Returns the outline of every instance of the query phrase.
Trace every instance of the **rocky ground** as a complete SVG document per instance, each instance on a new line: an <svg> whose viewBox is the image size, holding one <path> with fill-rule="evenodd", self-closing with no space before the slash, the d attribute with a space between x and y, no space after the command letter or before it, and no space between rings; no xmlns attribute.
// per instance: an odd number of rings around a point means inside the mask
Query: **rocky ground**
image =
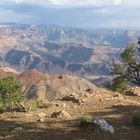
<svg viewBox="0 0 140 140"><path fill-rule="evenodd" d="M96 89L91 91L90 90L84 93L80 94L73 94L66 97L61 100L55 100L49 108L45 109L37 109L39 110L23 113L17 113L17 112L1 114L0 117L0 140L95 140L136 140L140 140L140 127L133 124L132 119L133 114L140 112L140 96L123 96L117 93L113 93L104 89ZM81 127L79 124L80 118L85 115L93 115L93 117L100 117L104 119L111 125L112 125L115 130L114 134L107 133L100 130L97 126L93 126Z"/></svg>

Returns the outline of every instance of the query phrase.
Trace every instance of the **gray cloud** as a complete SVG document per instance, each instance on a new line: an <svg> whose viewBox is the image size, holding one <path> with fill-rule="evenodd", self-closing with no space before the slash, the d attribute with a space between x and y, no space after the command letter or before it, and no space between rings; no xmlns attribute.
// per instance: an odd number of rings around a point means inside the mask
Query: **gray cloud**
<svg viewBox="0 0 140 140"><path fill-rule="evenodd" d="M127 28L131 27L140 28L140 15L138 11L140 11L139 1L133 0L127 0L127 4L126 6L126 1L122 0L116 0L116 3L112 3L110 6L108 1L113 2L113 0L98 0L98 6L88 6L86 3L84 7L81 3L85 1L85 0L79 0L79 2L78 7L72 6L71 2L78 1L78 0L61 0L62 4L59 4L60 0L29 0L20 1L10 0L1 0L0 3L0 21L5 22L19 22L23 23L40 24L56 24L66 26L90 27L93 28L114 27L123 27ZM132 7L128 4L132 2L134 2L133 3ZM88 0L85 2L89 2L91 1L93 2L95 0ZM136 2L137 2L137 6L136 7ZM59 6L56 5L58 4Z"/></svg>

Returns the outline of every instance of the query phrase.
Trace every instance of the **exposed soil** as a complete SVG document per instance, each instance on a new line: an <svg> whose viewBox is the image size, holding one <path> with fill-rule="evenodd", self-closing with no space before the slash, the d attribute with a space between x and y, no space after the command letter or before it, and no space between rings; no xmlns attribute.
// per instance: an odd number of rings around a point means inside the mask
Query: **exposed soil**
<svg viewBox="0 0 140 140"><path fill-rule="evenodd" d="M11 113L7 113L0 115L0 140L140 140L140 126L135 126L132 121L132 117L134 113L140 112L140 97L136 96L126 96L124 97L118 94L110 92L103 89L99 89L96 93L88 93L84 95L81 95L84 100L83 103L79 104L63 101L55 101L52 106L47 109L40 109L33 112L21 113L17 113L15 112ZM113 126L115 130L115 134L110 134L103 132L98 128L94 127L80 127L79 122L80 118L85 115L89 115L90 114L96 117L101 117L105 119L109 124ZM62 119L55 118L51 118L51 114L56 111L60 111L65 110L70 114L71 118L67 119L68 118L60 118ZM43 112L47 115L42 122L38 121L38 114Z"/></svg>

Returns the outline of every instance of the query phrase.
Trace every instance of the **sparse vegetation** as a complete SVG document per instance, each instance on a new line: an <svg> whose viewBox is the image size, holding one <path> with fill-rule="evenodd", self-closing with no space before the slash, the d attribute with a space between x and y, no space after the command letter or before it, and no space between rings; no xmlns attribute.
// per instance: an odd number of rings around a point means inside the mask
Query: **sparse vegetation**
<svg viewBox="0 0 140 140"><path fill-rule="evenodd" d="M51 103L49 102L45 102L42 100L38 100L37 103L37 107L40 108L47 108L51 106Z"/></svg>
<svg viewBox="0 0 140 140"><path fill-rule="evenodd" d="M34 111L39 108L47 108L51 106L51 103L49 102L45 102L42 100L32 100L34 99L26 101L25 105L26 109L26 111L32 111L30 110Z"/></svg>
<svg viewBox="0 0 140 140"><path fill-rule="evenodd" d="M19 112L23 111L36 110L38 108L48 108L51 104L48 102L44 102L40 100L39 101L35 100L29 100L25 102L25 107L21 105L21 102L24 101L25 98L24 97L22 94L22 86L17 80L12 77L5 77L0 79L0 113L15 111Z"/></svg>
<svg viewBox="0 0 140 140"><path fill-rule="evenodd" d="M37 104L36 100L30 100L25 103L26 109L26 111L35 111L37 108Z"/></svg>
<svg viewBox="0 0 140 140"><path fill-rule="evenodd" d="M81 119L80 124L83 126L88 125L93 123L93 116L89 115L85 115L87 116L83 116Z"/></svg>

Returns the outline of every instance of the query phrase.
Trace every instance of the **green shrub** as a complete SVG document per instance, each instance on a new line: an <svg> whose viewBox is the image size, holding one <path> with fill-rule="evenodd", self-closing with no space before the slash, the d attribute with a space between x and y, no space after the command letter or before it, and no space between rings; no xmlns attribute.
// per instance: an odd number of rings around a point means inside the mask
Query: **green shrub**
<svg viewBox="0 0 140 140"><path fill-rule="evenodd" d="M111 85L111 89L115 91L119 92L123 94L126 90L128 85L128 81L123 78L124 77L119 76L114 79L113 80L113 84Z"/></svg>
<svg viewBox="0 0 140 140"><path fill-rule="evenodd" d="M37 109L37 104L36 100L30 100L25 103L26 109L27 111L31 111L32 110L33 111Z"/></svg>
<svg viewBox="0 0 140 140"><path fill-rule="evenodd" d="M134 115L133 116L133 122L135 125L139 125L140 127L140 114L136 114Z"/></svg>
<svg viewBox="0 0 140 140"><path fill-rule="evenodd" d="M87 125L93 123L93 116L89 115L85 115L87 116L83 116L81 119L80 124L83 125Z"/></svg>
<svg viewBox="0 0 140 140"><path fill-rule="evenodd" d="M9 104L5 105L0 105L0 113L9 112L15 111L18 112L23 112L26 110L19 104L14 104L13 102L13 105ZM11 105L11 106L10 107L10 105Z"/></svg>
<svg viewBox="0 0 140 140"><path fill-rule="evenodd" d="M0 114L1 114L5 112L6 112L6 108L4 106L0 106Z"/></svg>
<svg viewBox="0 0 140 140"><path fill-rule="evenodd" d="M49 102L45 102L41 100L38 100L37 103L37 107L40 108L47 108L51 106L51 103Z"/></svg>
<svg viewBox="0 0 140 140"><path fill-rule="evenodd" d="M1 108L1 112L8 111L8 112L11 111L16 111L17 109L17 105L19 106L20 103L24 98L21 92L22 91L22 87L21 84L12 77L3 77L5 78L1 78L0 81L0 96Z"/></svg>

